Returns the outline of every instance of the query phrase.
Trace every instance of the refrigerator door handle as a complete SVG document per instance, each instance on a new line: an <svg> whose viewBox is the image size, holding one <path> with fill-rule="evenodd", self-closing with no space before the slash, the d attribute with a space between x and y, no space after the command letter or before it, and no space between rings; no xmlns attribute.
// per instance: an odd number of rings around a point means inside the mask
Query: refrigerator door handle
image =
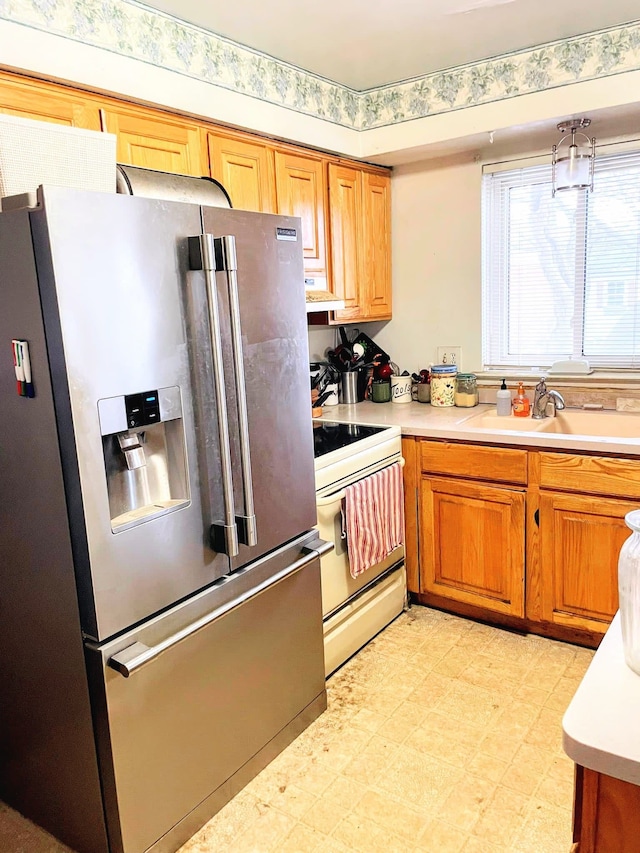
<svg viewBox="0 0 640 853"><path fill-rule="evenodd" d="M237 270L236 242L234 236L228 235L215 239L216 269L226 271L230 313L232 346L237 398L241 467L244 498L244 515L236 519L240 541L247 546L255 546L258 542L254 502L246 389L245 379Z"/></svg>
<svg viewBox="0 0 640 853"><path fill-rule="evenodd" d="M204 271L211 336L210 340L218 427L220 439L220 457L221 463L224 512L224 520L222 524L212 522L210 530L211 547L219 553L225 553L232 558L239 554L238 535L235 516L230 439L228 422L219 307L218 302L215 276L216 266L214 236L206 233L189 239L190 269Z"/></svg>
<svg viewBox="0 0 640 853"><path fill-rule="evenodd" d="M301 549L302 557L261 583L229 602L205 615L150 648L141 642L136 642L120 651L108 660L108 666L127 678L166 651L269 587L304 568L320 556L333 548L333 544L317 538Z"/></svg>

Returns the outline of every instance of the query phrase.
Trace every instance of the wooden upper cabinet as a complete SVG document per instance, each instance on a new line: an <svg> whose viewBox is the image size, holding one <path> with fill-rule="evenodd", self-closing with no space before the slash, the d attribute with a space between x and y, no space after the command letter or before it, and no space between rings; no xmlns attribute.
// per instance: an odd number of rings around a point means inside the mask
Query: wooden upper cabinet
<svg viewBox="0 0 640 853"><path fill-rule="evenodd" d="M101 131L98 103L80 92L60 86L50 85L27 79L17 78L7 74L0 74L0 112L24 118Z"/></svg>
<svg viewBox="0 0 640 853"><path fill-rule="evenodd" d="M390 222L390 179L388 175L339 164L329 164L329 202L331 235L332 285L334 290L345 302L345 309L335 312L335 319L339 322L386 319L391 317Z"/></svg>
<svg viewBox="0 0 640 853"><path fill-rule="evenodd" d="M274 152L265 145L255 142L209 133L207 137L210 169L211 176L220 181L229 194L234 208L262 212L276 213L276 194L274 164Z"/></svg>
<svg viewBox="0 0 640 853"><path fill-rule="evenodd" d="M423 476L420 489L420 515L421 541L420 591L516 617L524 617L525 527L525 492L467 481L449 480Z"/></svg>
<svg viewBox="0 0 640 853"><path fill-rule="evenodd" d="M372 320L390 318L392 313L391 296L391 222L390 177L385 175L362 172L363 214L363 230L362 249L364 254L363 277L367 295L367 315Z"/></svg>
<svg viewBox="0 0 640 853"><path fill-rule="evenodd" d="M117 159L119 163L181 174L201 176L209 171L202 168L200 150L200 132L198 126L187 122L178 116L173 120L170 116L141 110L109 108L103 110L107 131L117 135Z"/></svg>
<svg viewBox="0 0 640 853"><path fill-rule="evenodd" d="M345 300L345 310L331 313L330 323L391 319L390 175L381 169L278 143L254 135L197 122L179 115L127 103L44 81L39 81L0 71L0 112L19 116L112 133L117 137L117 159L120 163L174 173L198 176L209 175L222 183L236 208L300 217L306 277L322 279Z"/></svg>
<svg viewBox="0 0 640 853"><path fill-rule="evenodd" d="M625 514L638 508L638 504L614 499L541 491L539 516L541 615L543 620L559 625L605 633L618 607L617 574L618 556L622 545L630 533L624 522Z"/></svg>
<svg viewBox="0 0 640 853"><path fill-rule="evenodd" d="M326 190L325 161L319 158L280 151L275 151L275 162L277 202L277 213L301 217L302 223L302 234L305 272L311 277L315 274L322 276L327 276L327 262L325 228L326 206Z"/></svg>
<svg viewBox="0 0 640 853"><path fill-rule="evenodd" d="M345 303L345 309L337 312L341 322L362 317L361 292L362 279L360 268L361 253L359 249L362 241L362 197L361 174L358 170L341 165L330 163L328 172L330 208L330 238L332 267L332 289Z"/></svg>

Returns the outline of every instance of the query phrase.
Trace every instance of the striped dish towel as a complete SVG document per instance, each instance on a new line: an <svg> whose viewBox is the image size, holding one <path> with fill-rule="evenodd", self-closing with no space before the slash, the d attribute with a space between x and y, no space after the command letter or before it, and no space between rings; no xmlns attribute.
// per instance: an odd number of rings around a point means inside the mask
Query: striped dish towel
<svg viewBox="0 0 640 853"><path fill-rule="evenodd" d="M402 470L400 464L396 463L361 480L346 488L342 514L343 535L346 536L351 575L354 579L373 566L380 562L404 542L404 511Z"/></svg>

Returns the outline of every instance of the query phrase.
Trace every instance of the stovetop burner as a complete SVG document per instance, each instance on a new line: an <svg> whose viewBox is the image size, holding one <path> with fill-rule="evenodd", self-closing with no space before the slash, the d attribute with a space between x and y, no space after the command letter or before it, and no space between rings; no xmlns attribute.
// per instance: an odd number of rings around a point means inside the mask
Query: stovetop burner
<svg viewBox="0 0 640 853"><path fill-rule="evenodd" d="M371 436L386 431L386 427L351 424L325 421L314 421L314 457L317 458Z"/></svg>

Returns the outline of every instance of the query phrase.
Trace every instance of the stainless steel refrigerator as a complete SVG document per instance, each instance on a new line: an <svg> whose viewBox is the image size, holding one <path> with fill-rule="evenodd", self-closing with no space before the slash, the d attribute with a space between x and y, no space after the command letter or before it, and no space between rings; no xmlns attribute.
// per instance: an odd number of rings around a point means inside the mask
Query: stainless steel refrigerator
<svg viewBox="0 0 640 853"><path fill-rule="evenodd" d="M4 356L0 361L0 661L0 797L81 853L173 851L325 709L319 558L323 546L313 528L316 518L300 221L294 218L124 196L47 187L39 190L39 206L0 213L0 327ZM23 344L21 364L13 364L12 340Z"/></svg>

